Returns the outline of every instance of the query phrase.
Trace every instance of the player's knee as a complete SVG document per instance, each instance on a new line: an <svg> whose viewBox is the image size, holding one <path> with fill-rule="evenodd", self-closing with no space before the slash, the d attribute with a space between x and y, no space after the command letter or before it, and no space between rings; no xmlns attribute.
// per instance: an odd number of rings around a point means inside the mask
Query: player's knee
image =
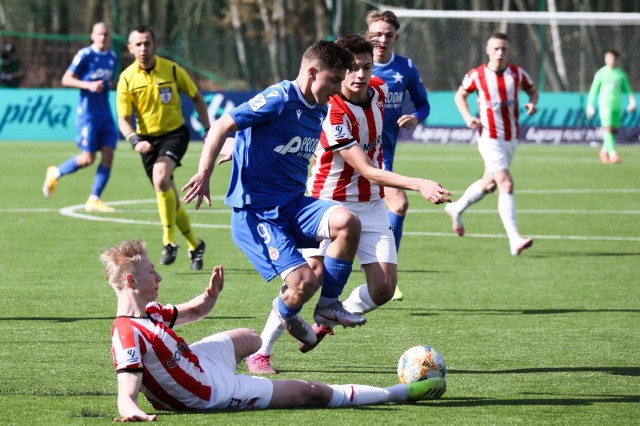
<svg viewBox="0 0 640 426"><path fill-rule="evenodd" d="M333 393L332 388L326 385L313 382L308 382L308 386L307 391L305 394L306 401L304 405L311 406L327 406L331 400Z"/></svg>
<svg viewBox="0 0 640 426"><path fill-rule="evenodd" d="M88 152L83 152L77 156L76 158L76 162L80 168L89 166L93 164L95 160L95 156Z"/></svg>
<svg viewBox="0 0 640 426"><path fill-rule="evenodd" d="M310 299L319 289L321 286L321 280L316 277L311 268L299 268L299 273L291 279L287 278L287 284L280 290L286 295L286 299L293 303L293 305L299 305L304 303Z"/></svg>
<svg viewBox="0 0 640 426"><path fill-rule="evenodd" d="M258 351L262 345L262 340L259 334L255 330L246 328L247 329L242 329L246 343L250 353L254 353Z"/></svg>
<svg viewBox="0 0 640 426"><path fill-rule="evenodd" d="M341 207L334 210L331 214L329 221L329 227L332 235L332 239L343 239L346 241L351 241L357 244L359 240L361 231L361 224L359 219L356 215L346 208Z"/></svg>
<svg viewBox="0 0 640 426"><path fill-rule="evenodd" d="M164 192L168 191L171 187L171 178L162 174L153 173L152 180L155 192Z"/></svg>
<svg viewBox="0 0 640 426"><path fill-rule="evenodd" d="M113 152L112 150L110 151L103 151L101 160L101 164L106 167L111 168L113 161Z"/></svg>
<svg viewBox="0 0 640 426"><path fill-rule="evenodd" d="M396 282L394 282L390 279L388 279L378 285L374 286L369 285L370 296L374 303L379 306L383 305L392 299L395 292Z"/></svg>
<svg viewBox="0 0 640 426"><path fill-rule="evenodd" d="M494 181L492 181L486 185L485 186L483 189L485 193L494 193L497 188L497 183Z"/></svg>

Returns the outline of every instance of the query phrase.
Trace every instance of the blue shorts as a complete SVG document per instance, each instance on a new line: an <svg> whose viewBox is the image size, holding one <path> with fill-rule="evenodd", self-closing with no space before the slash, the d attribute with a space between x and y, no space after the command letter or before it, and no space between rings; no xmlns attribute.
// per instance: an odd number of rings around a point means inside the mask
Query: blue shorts
<svg viewBox="0 0 640 426"><path fill-rule="evenodd" d="M383 142L383 162L382 166L383 170L389 171L393 171L393 166L395 151L396 144L391 144Z"/></svg>
<svg viewBox="0 0 640 426"><path fill-rule="evenodd" d="M245 254L263 278L268 281L285 271L298 265L306 263L298 248L314 248L319 246L318 228L325 212L336 204L332 202L321 200L306 196L302 196L283 206L263 208L256 208L249 206L242 208L234 208L231 217L232 236L236 244Z"/></svg>
<svg viewBox="0 0 640 426"><path fill-rule="evenodd" d="M118 137L113 120L110 116L106 117L89 117L85 115L78 115L76 118L76 125L78 130L78 134L75 141L77 146L83 151L93 153L100 151L104 147L110 147L116 150L117 141Z"/></svg>

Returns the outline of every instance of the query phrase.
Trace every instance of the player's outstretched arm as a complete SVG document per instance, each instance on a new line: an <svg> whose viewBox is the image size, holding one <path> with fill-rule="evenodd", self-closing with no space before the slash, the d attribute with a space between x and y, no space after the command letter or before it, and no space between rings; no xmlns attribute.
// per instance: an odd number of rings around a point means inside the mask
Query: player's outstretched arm
<svg viewBox="0 0 640 426"><path fill-rule="evenodd" d="M209 131L205 139L200 159L198 171L181 189L185 193L184 198L185 203L189 203L196 198L195 208L198 210L204 198L208 206L211 206L210 187L210 179L215 166L215 160L222 149L229 133L237 131L238 127L232 117L228 114L224 114L221 118L216 121Z"/></svg>
<svg viewBox="0 0 640 426"><path fill-rule="evenodd" d="M138 396L141 388L142 380L142 373L119 372L117 376L118 380L118 395L117 400L118 410L121 417L116 417L113 421L120 422L156 421L156 415L149 415L140 409L138 403Z"/></svg>
<svg viewBox="0 0 640 426"><path fill-rule="evenodd" d="M208 285L204 292L191 300L185 303L177 305L178 315L175 325L187 324L198 321L205 317L211 312L214 307L218 297L224 286L224 271L222 266L214 266L210 278Z"/></svg>
<svg viewBox="0 0 640 426"><path fill-rule="evenodd" d="M444 188L437 182L425 179L409 177L393 172L380 169L374 166L369 158L359 145L352 145L351 147L338 151L344 160L364 177L375 184L401 189L412 190L420 192L423 197L434 204L439 204L452 201L448 196L452 194L452 192Z"/></svg>

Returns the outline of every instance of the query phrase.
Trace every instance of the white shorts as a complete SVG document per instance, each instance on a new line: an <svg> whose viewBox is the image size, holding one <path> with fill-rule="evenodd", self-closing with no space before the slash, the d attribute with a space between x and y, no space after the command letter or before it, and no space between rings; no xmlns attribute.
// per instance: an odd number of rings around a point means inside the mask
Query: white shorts
<svg viewBox="0 0 640 426"><path fill-rule="evenodd" d="M514 156L517 143L516 138L508 142L502 140L485 138L478 138L478 148L480 153L483 158L485 164L485 168L492 173L509 169Z"/></svg>
<svg viewBox="0 0 640 426"><path fill-rule="evenodd" d="M394 237L389 220L386 205L384 199L368 202L340 202L340 204L346 207L358 216L360 220L362 229L361 236L357 252L358 261L363 265L374 263L386 263L397 264L397 254ZM331 242L328 238L320 243L319 249L302 249L301 252L305 258L316 256L324 256L328 247Z"/></svg>
<svg viewBox="0 0 640 426"><path fill-rule="evenodd" d="M206 372L210 379L212 388L212 395L207 408L222 409L237 409L266 408L270 403L273 392L273 385L271 381L265 378L236 374L236 363L232 339L226 333L217 333L190 345L190 349L198 356L201 368Z"/></svg>

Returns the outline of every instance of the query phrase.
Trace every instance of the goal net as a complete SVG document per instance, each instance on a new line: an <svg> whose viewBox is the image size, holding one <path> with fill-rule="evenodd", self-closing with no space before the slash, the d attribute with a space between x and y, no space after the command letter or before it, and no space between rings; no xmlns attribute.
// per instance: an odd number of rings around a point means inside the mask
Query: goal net
<svg viewBox="0 0 640 426"><path fill-rule="evenodd" d="M401 23L396 50L412 59L421 72L432 102L432 113L428 121L429 127L421 126L409 136L405 131L401 137L412 140L468 141L470 134L466 129L454 128L460 124L459 114L454 106L451 91L456 91L466 71L487 61L485 47L488 36L495 31L505 32L509 38L509 61L525 68L536 82L540 91L545 92L539 103L539 113L532 117L521 116L525 135L521 135L521 140L531 142L570 142L581 143L601 140L599 119L587 120L584 116L586 96L596 71L604 65L604 51L615 48L620 54L619 64L628 74L633 88L640 79L640 57L636 53L636 48L640 43L640 13L580 12L451 11L406 9L377 4L378 10L391 10L397 15ZM622 142L637 142L640 131L640 113L623 115L623 126L617 139ZM438 98L439 92L445 92L446 98Z"/></svg>
<svg viewBox="0 0 640 426"><path fill-rule="evenodd" d="M595 71L603 65L604 51L615 48L620 54L620 64L628 73L631 81L640 81L640 57L635 53L640 40L640 13L588 12L527 12L493 11L447 11L406 9L382 5L376 5L381 10L392 10L401 21L400 39L397 45L398 52L404 52L414 60L421 71L429 77L427 84L433 90L455 90L467 70L486 60L485 45L487 37L497 30L509 35L511 61L526 68L544 91L582 91L587 90Z"/></svg>

